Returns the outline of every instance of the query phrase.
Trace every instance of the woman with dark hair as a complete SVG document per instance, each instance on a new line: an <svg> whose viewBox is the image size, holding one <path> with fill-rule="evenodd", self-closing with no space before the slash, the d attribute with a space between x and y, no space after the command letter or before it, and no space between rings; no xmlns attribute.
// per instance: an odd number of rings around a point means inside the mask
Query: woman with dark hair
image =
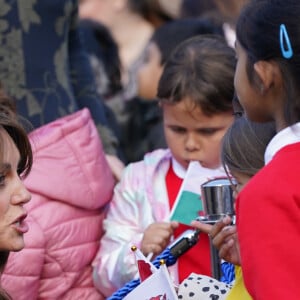
<svg viewBox="0 0 300 300"><path fill-rule="evenodd" d="M24 248L24 241L23 236L29 229L26 221L27 213L24 205L31 200L31 195L21 180L28 175L32 166L32 149L26 132L17 119L17 117L12 109L14 105L1 89L0 94L0 204L0 273L2 273L8 260L9 252L14 251L19 251ZM11 299L4 289L0 289L0 299Z"/></svg>

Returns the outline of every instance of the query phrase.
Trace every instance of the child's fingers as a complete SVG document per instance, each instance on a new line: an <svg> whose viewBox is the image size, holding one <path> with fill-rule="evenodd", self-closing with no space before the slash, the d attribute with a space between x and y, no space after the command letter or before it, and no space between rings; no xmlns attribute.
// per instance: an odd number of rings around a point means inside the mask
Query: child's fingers
<svg viewBox="0 0 300 300"><path fill-rule="evenodd" d="M214 246L218 249L220 249L225 242L226 244L228 240L234 238L235 238L236 232L236 228L233 226L225 226L213 237L212 241Z"/></svg>
<svg viewBox="0 0 300 300"><path fill-rule="evenodd" d="M209 224L206 224L199 221L192 221L191 223L191 227L192 226L197 229L201 231L202 232L209 234L213 226Z"/></svg>
<svg viewBox="0 0 300 300"><path fill-rule="evenodd" d="M171 221L170 224L172 229L176 229L179 225L179 222L175 221Z"/></svg>
<svg viewBox="0 0 300 300"><path fill-rule="evenodd" d="M231 252L235 243L234 239L231 239L229 240L224 244L222 246L219 251L219 257L225 259L226 259L229 254L230 256L230 250Z"/></svg>
<svg viewBox="0 0 300 300"><path fill-rule="evenodd" d="M231 224L232 220L229 216L227 216L223 218L215 223L211 230L210 235L213 239L224 227L227 227Z"/></svg>

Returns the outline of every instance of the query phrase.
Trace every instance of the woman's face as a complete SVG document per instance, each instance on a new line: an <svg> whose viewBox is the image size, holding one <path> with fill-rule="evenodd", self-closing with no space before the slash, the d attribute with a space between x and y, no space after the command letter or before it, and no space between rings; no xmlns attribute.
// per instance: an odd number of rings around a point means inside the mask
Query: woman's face
<svg viewBox="0 0 300 300"><path fill-rule="evenodd" d="M3 148L4 153L0 162L0 250L15 251L21 250L24 246L23 234L28 231L28 225L24 220L27 215L24 205L31 199L31 195L25 187L18 173L18 166L20 158L19 151L10 137L2 128L0 134L2 136Z"/></svg>

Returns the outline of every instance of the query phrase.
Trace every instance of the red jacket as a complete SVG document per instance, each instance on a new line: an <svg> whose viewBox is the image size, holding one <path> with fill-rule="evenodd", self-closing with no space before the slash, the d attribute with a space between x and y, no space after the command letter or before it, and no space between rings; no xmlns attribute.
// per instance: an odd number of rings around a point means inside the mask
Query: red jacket
<svg viewBox="0 0 300 300"><path fill-rule="evenodd" d="M299 271L300 267L300 142L282 148L274 157L247 185L241 192L237 200L237 225L241 251L242 266L245 284L254 300L281 300L285 299L294 300L300 299Z"/></svg>

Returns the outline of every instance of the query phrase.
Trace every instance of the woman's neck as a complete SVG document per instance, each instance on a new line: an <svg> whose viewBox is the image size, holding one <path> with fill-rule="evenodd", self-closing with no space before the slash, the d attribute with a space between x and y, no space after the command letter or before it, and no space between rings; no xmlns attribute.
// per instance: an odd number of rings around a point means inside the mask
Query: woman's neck
<svg viewBox="0 0 300 300"><path fill-rule="evenodd" d="M111 29L112 34L118 45L120 58L124 69L127 70L130 65L138 58L146 45L152 34L154 29L152 25L140 16L134 15L132 14L124 16L120 22L117 21Z"/></svg>

